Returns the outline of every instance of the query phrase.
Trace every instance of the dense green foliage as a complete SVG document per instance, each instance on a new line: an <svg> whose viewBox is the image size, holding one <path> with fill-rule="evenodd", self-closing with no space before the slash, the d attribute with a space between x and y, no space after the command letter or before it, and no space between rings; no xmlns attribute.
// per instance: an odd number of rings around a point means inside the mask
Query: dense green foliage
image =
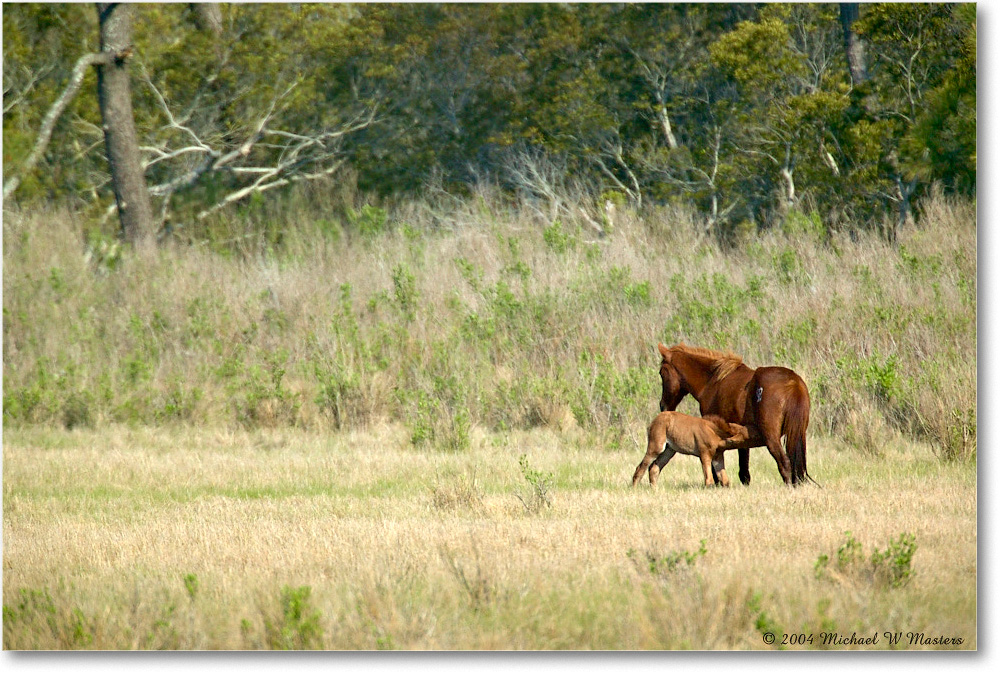
<svg viewBox="0 0 1000 674"><path fill-rule="evenodd" d="M362 190L393 198L439 185L454 193L487 181L527 200L551 199L553 183L570 190L594 212L607 200L640 208L679 201L691 206L720 234L771 227L808 214L822 226L841 230L881 225L886 214L903 223L935 180L948 192L976 193L976 18L974 5L863 4L855 29L868 44L870 80L851 86L837 5L532 4L460 5L224 5L222 35L195 30L190 7L183 5L144 5L136 12L133 93L150 186L181 223L252 183L260 167L274 166L297 153L282 175L333 175L340 166L352 168ZM15 169L31 149L41 118L61 90L77 57L96 49L97 21L92 5L4 5L4 172ZM100 213L111 201L92 74L61 121L43 162L21 186L19 202L69 198ZM253 138L264 122L281 133L258 139L244 165L201 173L173 193L165 187L204 164L204 146L224 156ZM322 140L292 149L297 137Z"/></svg>

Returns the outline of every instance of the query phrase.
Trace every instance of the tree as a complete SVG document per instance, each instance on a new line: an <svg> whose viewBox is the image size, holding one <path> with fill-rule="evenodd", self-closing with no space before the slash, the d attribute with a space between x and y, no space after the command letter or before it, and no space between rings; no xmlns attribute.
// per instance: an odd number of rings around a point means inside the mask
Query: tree
<svg viewBox="0 0 1000 674"><path fill-rule="evenodd" d="M348 23L340 52L329 54L328 80L336 83L339 105L356 105L358 101L382 111L381 122L357 134L347 143L362 186L382 193L419 191L433 175L453 188L472 183L497 169L496 148L510 141L506 128L516 109L518 92L523 90L523 58L515 54L518 25L511 17L521 9L502 5L409 4L405 5L362 4Z"/></svg>
<svg viewBox="0 0 1000 674"><path fill-rule="evenodd" d="M35 143L19 170L12 171L3 186L3 199L7 200L19 187L24 176L31 173L49 146L56 124L66 109L76 96L90 67L111 62L108 54L86 54L79 58L73 68L67 85L48 111L42 121Z"/></svg>
<svg viewBox="0 0 1000 674"><path fill-rule="evenodd" d="M826 149L832 120L846 104L846 98L836 91L831 66L836 45L835 20L829 11L809 5L774 5L763 10L759 21L743 21L733 30L722 35L710 47L713 64L737 85L733 95L723 102L725 112L716 114L730 118L735 127L730 141L742 156L736 163L742 176L740 189L746 198L752 198L761 203L774 203L774 212L782 216L798 204L802 193L800 177L802 172L836 174L839 170Z"/></svg>
<svg viewBox="0 0 1000 674"><path fill-rule="evenodd" d="M646 189L655 200L687 198L705 213L705 232L713 232L737 207L740 201L731 189L732 163L731 125L726 115L719 115L719 101L726 97L729 85L716 76L710 62L709 47L720 32L756 15L756 10L749 6L668 4L664 5L634 5L626 8L623 18L610 38L624 57L624 73L631 76L632 102L644 122L636 127L647 132L636 150L636 158Z"/></svg>
<svg viewBox="0 0 1000 674"><path fill-rule="evenodd" d="M873 88L870 96L874 117L882 134L879 161L879 194L886 202L894 205L897 212L895 229L888 233L894 239L897 230L912 219L912 201L920 184L920 166L924 161L925 145L908 141L925 107L928 94L942 84L956 56L961 53L961 23L954 20L953 7L941 4L878 3L867 6L856 24L860 33L875 47L870 71Z"/></svg>
<svg viewBox="0 0 1000 674"><path fill-rule="evenodd" d="M97 3L97 11L99 16L101 53L112 57L98 65L98 94L108 161L123 239L137 247L148 247L154 240L152 209L145 179L133 114L128 63L133 51L131 5L119 3Z"/></svg>
<svg viewBox="0 0 1000 674"><path fill-rule="evenodd" d="M917 158L910 167L923 181L941 180L947 189L970 195L976 194L977 133L976 76L977 37L976 10L974 3L956 6L955 19L962 27L960 51L951 69L946 72L940 84L929 92L906 143L909 147L908 154Z"/></svg>
<svg viewBox="0 0 1000 674"><path fill-rule="evenodd" d="M4 7L4 194L21 200L71 198L113 215L112 191L127 238L168 221L174 233L226 207L299 181L327 179L350 165L360 187L386 196L419 193L431 181L449 190L463 190L485 178L562 216L614 191L638 209L680 201L702 209L707 229L723 234L738 222L777 223L789 209L814 209L830 225L867 226L893 210L901 222L910 217L924 186L939 180L947 191L975 191L975 7L904 4L828 4L368 5L191 3L142 6L142 21L131 60L128 39L95 53L98 34L107 42L118 5L106 5L107 13L81 12L73 5L9 5ZM142 201L123 198L120 169L137 161L122 159L112 138L131 116L155 217L152 227L131 222ZM101 101L89 83L89 66L101 64ZM106 89L128 87L128 69L138 76L130 95L112 97Z"/></svg>
<svg viewBox="0 0 1000 674"><path fill-rule="evenodd" d="M97 58L98 27L95 11L86 5L36 5L8 4L3 7L3 127L4 201L16 197L23 205L40 198L58 199L77 194L88 185L90 176L107 169L103 153L93 149L104 145L100 129L100 113L93 93L95 74L89 65ZM85 127L98 133L92 139L75 132Z"/></svg>
<svg viewBox="0 0 1000 674"><path fill-rule="evenodd" d="M150 193L159 200L161 217L171 225L196 222L248 198L298 182L322 180L335 174L346 163L345 139L376 122L375 108L345 95L343 84L329 75L329 62L335 60L341 46L345 8L334 4L298 8L287 5L227 7L221 36L209 30L190 31L179 28L180 13L165 10L149 17L177 35L176 43L141 68L144 133L144 165L151 182Z"/></svg>
<svg viewBox="0 0 1000 674"><path fill-rule="evenodd" d="M839 3L839 15L842 27L844 47L851 79L854 86L858 86L868 79L868 75L865 56L864 42L856 31L854 25L859 20L859 3Z"/></svg>
<svg viewBox="0 0 1000 674"><path fill-rule="evenodd" d="M222 36L223 28L221 9L217 3L189 3L194 15L194 19L196 26L199 30L205 31L218 38Z"/></svg>

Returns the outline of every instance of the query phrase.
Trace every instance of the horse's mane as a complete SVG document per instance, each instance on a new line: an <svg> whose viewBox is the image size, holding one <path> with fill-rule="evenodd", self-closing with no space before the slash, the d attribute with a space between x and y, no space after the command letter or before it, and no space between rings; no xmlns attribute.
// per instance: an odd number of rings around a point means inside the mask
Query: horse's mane
<svg viewBox="0 0 1000 674"><path fill-rule="evenodd" d="M743 363L742 358L729 351L723 352L700 347L689 346L682 342L669 350L681 352L687 355L711 361L710 366L712 372L710 381L716 383L724 379L734 372Z"/></svg>
<svg viewBox="0 0 1000 674"><path fill-rule="evenodd" d="M716 428L723 439L729 438L733 433L729 423L724 420L720 415L710 414L703 417L702 418Z"/></svg>

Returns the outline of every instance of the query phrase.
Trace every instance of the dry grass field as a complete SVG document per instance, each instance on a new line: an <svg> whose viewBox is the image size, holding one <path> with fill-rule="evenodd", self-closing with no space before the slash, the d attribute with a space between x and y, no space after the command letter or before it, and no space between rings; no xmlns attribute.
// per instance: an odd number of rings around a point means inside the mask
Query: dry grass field
<svg viewBox="0 0 1000 674"><path fill-rule="evenodd" d="M786 648L892 649L885 632L902 632L901 649L976 648L976 472L973 463L942 463L926 446L902 442L875 459L862 459L836 441L818 438L811 447L810 469L824 487L785 488L765 450L756 450L754 483L725 490L699 486L700 466L692 457L677 457L664 471L656 490L627 486L642 451L637 443L615 450L589 445L583 433L540 430L499 435L474 430L469 452L416 450L402 426L326 435L297 430L198 430L182 427L86 430L13 429L4 434L4 647L8 649L262 649L778 649L784 635L812 635L812 642ZM874 565L869 557L904 535L913 535L912 556ZM961 644L909 643L910 632L961 640ZM871 646L829 641L835 632L840 639L879 637ZM892 576L892 564L910 575ZM778 643L764 644L769 631Z"/></svg>
<svg viewBox="0 0 1000 674"><path fill-rule="evenodd" d="M977 649L977 296L976 203L937 196L923 202L920 222L891 245L871 231L825 231L817 217L795 212L786 226L727 242L704 236L696 217L680 208L622 209L608 236L596 239L582 222L547 221L496 194L381 207L317 191L242 209L190 241L178 236L149 257L136 256L69 210L7 211L3 223L3 639L5 649ZM753 367L778 363L795 369L810 386L809 471L824 487L784 488L765 449L752 451L750 487L704 489L697 460L679 455L664 469L658 489L629 487L659 395L657 341L732 350ZM690 399L679 410L698 414Z"/></svg>

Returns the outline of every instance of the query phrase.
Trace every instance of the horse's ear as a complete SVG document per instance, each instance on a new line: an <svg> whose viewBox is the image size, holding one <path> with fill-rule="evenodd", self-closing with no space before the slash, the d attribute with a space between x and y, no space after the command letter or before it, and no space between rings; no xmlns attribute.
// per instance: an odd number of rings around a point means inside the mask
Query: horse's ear
<svg viewBox="0 0 1000 674"><path fill-rule="evenodd" d="M670 350L662 343L658 343L658 349L662 356L664 360L668 360L669 362L670 356Z"/></svg>

